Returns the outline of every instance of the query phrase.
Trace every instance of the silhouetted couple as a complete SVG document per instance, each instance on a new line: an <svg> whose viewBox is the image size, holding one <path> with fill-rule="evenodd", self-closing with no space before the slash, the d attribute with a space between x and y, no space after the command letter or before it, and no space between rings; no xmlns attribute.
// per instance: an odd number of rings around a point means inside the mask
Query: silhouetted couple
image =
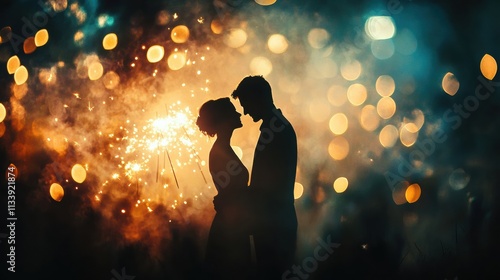
<svg viewBox="0 0 500 280"><path fill-rule="evenodd" d="M255 123L262 120L260 128L260 136L255 150L251 176L230 145L231 137L235 129L242 127L240 116L228 97L208 101L200 107L197 125L203 133L216 138L209 155L209 169L218 192L214 198L215 216L210 229L206 250L206 265L210 279L281 279L283 273L292 266L296 250L297 224L293 193L296 173L297 157L297 140L293 127L274 104L270 84L261 76L248 76L242 80L232 94L233 99L238 99L246 114L250 115Z"/></svg>

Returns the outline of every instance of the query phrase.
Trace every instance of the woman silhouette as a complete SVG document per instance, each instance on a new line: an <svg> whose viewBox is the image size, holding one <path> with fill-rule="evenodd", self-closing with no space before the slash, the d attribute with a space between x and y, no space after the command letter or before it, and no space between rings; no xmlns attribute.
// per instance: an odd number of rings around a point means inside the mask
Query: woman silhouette
<svg viewBox="0 0 500 280"><path fill-rule="evenodd" d="M201 106L196 123L201 132L211 137L217 136L209 154L209 169L217 190L215 207L216 213L211 226L207 243L205 260L210 279L245 279L250 271L251 255L248 220L250 211L247 206L249 173L230 145L230 141L234 130L241 127L240 113L238 113L228 97L207 101Z"/></svg>

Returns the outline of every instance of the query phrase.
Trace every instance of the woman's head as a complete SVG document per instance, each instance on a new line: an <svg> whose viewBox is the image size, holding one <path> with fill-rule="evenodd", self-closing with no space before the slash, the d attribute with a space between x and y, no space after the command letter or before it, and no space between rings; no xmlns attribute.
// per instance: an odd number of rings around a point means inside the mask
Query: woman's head
<svg viewBox="0 0 500 280"><path fill-rule="evenodd" d="M234 129L242 126L240 119L241 114L237 112L234 106L231 102L229 97L225 97L214 100L210 100L206 102L200 107L199 111L199 115L197 119L196 123L199 128L201 132L212 137L221 131L225 130Z"/></svg>

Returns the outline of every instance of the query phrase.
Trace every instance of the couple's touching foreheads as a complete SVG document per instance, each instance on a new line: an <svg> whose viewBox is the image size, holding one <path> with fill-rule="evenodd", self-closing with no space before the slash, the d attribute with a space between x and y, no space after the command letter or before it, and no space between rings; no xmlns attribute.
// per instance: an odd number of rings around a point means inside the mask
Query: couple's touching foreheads
<svg viewBox="0 0 500 280"><path fill-rule="evenodd" d="M293 265L295 256L297 236L297 219L295 210L293 193L297 166L297 140L295 132L291 124L274 104L271 86L262 75L244 77L230 96L240 102L244 115L248 115L256 122L260 122L260 136L255 146L254 158L250 174L231 146L231 138L235 129L242 127L241 115L231 101L230 97L223 97L205 102L200 108L196 123L202 133L216 138L209 154L209 168L217 193L213 201L216 212L209 233L206 249L205 264L207 279L281 279L283 273Z"/></svg>

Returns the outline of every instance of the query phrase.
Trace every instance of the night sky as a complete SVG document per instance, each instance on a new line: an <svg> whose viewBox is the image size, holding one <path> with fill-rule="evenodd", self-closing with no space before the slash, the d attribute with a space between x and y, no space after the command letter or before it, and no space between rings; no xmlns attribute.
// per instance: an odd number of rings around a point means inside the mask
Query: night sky
<svg viewBox="0 0 500 280"><path fill-rule="evenodd" d="M500 59L500 2L492 0L474 1L364 0L340 1L258 0L182 1L52 0L0 2L0 170L6 174L0 181L0 279L197 279L203 279L202 264L206 239L214 213L212 199L216 192L208 170L208 152L214 139L201 134L194 123L198 109L206 100L229 96L245 75L263 75L272 85L275 103L295 127L299 143L295 203L299 224L297 262L300 272L292 270L287 279L481 279L498 270L500 229L498 143L500 99L496 60ZM235 131L231 142L234 149L250 171L259 129L249 116L242 116L243 127ZM341 244L323 260L314 259L314 250L326 242ZM11 248L15 244L15 273L8 271ZM243 111L237 100L232 100L239 113ZM11 215L9 201L16 201ZM6 228L15 221L15 228Z"/></svg>

